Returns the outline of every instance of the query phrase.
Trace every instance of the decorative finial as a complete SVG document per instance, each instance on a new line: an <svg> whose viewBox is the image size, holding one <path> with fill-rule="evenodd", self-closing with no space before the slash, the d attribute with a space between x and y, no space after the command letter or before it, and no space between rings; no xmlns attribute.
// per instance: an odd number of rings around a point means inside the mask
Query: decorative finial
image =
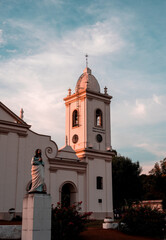
<svg viewBox="0 0 166 240"><path fill-rule="evenodd" d="M20 118L23 119L23 112L24 114L23 108L21 108L20 113Z"/></svg>
<svg viewBox="0 0 166 240"><path fill-rule="evenodd" d="M86 68L88 68L88 54L85 55L86 59Z"/></svg>
<svg viewBox="0 0 166 240"><path fill-rule="evenodd" d="M105 85L104 92L105 94L109 94L107 92L107 87Z"/></svg>
<svg viewBox="0 0 166 240"><path fill-rule="evenodd" d="M71 96L71 89L69 87L68 92L68 96Z"/></svg>

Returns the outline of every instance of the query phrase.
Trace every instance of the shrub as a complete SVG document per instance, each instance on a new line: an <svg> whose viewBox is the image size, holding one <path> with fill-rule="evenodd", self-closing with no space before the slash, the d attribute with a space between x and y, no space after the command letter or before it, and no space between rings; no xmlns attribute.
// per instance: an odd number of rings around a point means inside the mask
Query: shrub
<svg viewBox="0 0 166 240"><path fill-rule="evenodd" d="M164 227L164 218L165 214L157 209L151 209L150 207L142 206L140 207L132 207L127 209L122 218L119 226L120 230L128 234L138 235L158 237L158 236L162 236Z"/></svg>
<svg viewBox="0 0 166 240"><path fill-rule="evenodd" d="M52 240L66 240L71 239L69 240L77 239L79 234L84 230L85 230L85 225L89 215L90 217L91 213L80 213L81 208L80 206L82 202L80 202L78 203L68 207L65 207L59 203L58 202L56 207L52 209Z"/></svg>

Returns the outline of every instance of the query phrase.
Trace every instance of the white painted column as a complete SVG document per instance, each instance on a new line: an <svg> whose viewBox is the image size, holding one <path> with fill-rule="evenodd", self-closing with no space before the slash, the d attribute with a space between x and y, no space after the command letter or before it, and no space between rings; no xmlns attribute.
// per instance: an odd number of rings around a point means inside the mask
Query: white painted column
<svg viewBox="0 0 166 240"><path fill-rule="evenodd" d="M51 196L47 194L42 194L36 193L34 194L30 194L26 195L23 201L23 214L22 233L22 240L51 240Z"/></svg>

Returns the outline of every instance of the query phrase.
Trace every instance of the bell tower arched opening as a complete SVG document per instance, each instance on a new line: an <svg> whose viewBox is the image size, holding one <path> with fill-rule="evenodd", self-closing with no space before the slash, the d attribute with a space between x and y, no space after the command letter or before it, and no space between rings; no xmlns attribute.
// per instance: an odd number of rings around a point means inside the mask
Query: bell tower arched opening
<svg viewBox="0 0 166 240"><path fill-rule="evenodd" d="M103 123L102 116L102 111L99 109L97 109L96 112L96 116L95 123L97 127L102 127L103 125L102 121Z"/></svg>
<svg viewBox="0 0 166 240"><path fill-rule="evenodd" d="M73 111L72 122L72 126L74 127L78 126L78 111L76 110Z"/></svg>

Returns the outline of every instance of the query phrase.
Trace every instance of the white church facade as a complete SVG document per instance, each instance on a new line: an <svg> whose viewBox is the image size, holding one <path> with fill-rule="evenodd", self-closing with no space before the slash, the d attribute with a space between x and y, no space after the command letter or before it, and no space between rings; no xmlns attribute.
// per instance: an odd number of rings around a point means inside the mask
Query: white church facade
<svg viewBox="0 0 166 240"><path fill-rule="evenodd" d="M43 161L45 162L45 189L51 196L54 206L58 202L68 201L68 204L82 201L82 212L93 212L92 218L102 219L108 216L113 216L112 176L112 158L115 154L111 147L110 108L111 97L107 92L106 87L101 94L99 84L89 68L85 68L83 73L78 80L76 86L75 93L72 94L70 88L68 91L68 96L64 98L66 109L66 145L62 148L58 150L56 143L52 141L50 136L38 134L30 130L31 126L26 123L2 103L0 101L0 197L0 219L9 218L9 209L14 208L17 216L22 214L22 202L25 195L27 194L31 184L31 160L34 155L36 149L41 149Z"/></svg>

